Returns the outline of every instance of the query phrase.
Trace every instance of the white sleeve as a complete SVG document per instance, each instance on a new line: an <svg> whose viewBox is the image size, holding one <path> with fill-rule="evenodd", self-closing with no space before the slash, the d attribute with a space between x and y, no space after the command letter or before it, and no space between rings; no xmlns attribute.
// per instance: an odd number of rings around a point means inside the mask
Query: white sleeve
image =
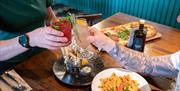
<svg viewBox="0 0 180 91"><path fill-rule="evenodd" d="M177 52L171 55L171 62L173 63L174 67L180 71L180 51Z"/></svg>

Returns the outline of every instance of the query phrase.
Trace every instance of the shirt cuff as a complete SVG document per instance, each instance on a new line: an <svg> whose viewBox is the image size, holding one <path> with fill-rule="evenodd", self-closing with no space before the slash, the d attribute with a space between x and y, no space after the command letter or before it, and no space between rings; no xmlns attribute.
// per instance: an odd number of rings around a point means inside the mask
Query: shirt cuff
<svg viewBox="0 0 180 91"><path fill-rule="evenodd" d="M172 54L170 58L172 63L176 69L180 70L180 51L179 51L175 53L173 54Z"/></svg>

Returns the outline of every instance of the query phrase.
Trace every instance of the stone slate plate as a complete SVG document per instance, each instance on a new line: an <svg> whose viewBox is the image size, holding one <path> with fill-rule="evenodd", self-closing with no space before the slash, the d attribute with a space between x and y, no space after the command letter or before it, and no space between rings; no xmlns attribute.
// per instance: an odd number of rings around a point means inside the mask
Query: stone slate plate
<svg viewBox="0 0 180 91"><path fill-rule="evenodd" d="M85 76L80 74L78 75L74 75L67 72L65 66L64 62L64 58L62 57L60 60L56 61L55 62L53 66L53 72L56 78L63 83L71 86L85 86L90 85L93 79L96 75L97 74L101 71L104 70L104 66L102 58L98 57L100 56L96 56L94 57L89 60L89 64L92 68L92 70L91 74Z"/></svg>

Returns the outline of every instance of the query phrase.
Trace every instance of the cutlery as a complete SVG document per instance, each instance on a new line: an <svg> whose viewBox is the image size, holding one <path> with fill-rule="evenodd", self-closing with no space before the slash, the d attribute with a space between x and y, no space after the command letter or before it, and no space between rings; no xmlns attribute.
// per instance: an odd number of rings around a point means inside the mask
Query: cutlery
<svg viewBox="0 0 180 91"><path fill-rule="evenodd" d="M16 80L14 76L8 73L8 71L6 71L5 74L6 76L17 83L17 86L16 87L20 90L18 91L22 91L26 90L26 87L22 85Z"/></svg>
<svg viewBox="0 0 180 91"><path fill-rule="evenodd" d="M17 87L12 85L5 80L4 78L0 77L0 81L1 80L10 87L11 87L13 91L24 91L22 90L21 89Z"/></svg>

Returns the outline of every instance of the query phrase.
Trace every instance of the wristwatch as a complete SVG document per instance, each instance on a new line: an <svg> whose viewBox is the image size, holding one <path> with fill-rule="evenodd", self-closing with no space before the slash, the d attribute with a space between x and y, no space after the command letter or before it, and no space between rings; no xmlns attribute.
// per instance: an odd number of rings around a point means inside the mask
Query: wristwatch
<svg viewBox="0 0 180 91"><path fill-rule="evenodd" d="M19 44L23 47L28 48L32 48L29 44L29 39L28 35L24 34L23 34L19 36Z"/></svg>

